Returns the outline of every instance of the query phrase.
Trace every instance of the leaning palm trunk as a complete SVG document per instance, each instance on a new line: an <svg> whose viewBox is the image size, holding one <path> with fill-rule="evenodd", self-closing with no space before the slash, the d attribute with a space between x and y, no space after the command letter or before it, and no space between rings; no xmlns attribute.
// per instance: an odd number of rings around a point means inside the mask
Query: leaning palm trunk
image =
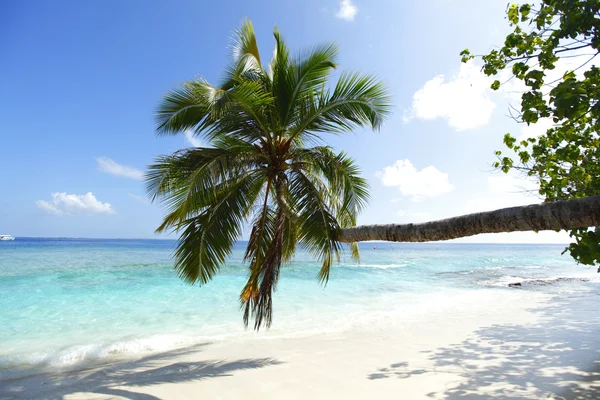
<svg viewBox="0 0 600 400"><path fill-rule="evenodd" d="M600 226L600 195L597 196L525 206L506 208L493 211L470 214L437 221L415 224L368 225L342 229L339 241L344 242L355 242L371 240L379 240L401 242L418 242L446 240L486 233L572 229Z"/></svg>

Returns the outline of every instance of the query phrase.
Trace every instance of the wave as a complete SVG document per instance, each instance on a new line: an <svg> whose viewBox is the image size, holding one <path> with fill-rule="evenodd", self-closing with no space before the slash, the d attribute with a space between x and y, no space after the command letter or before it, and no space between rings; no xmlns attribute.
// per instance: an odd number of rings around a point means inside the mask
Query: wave
<svg viewBox="0 0 600 400"><path fill-rule="evenodd" d="M371 268L382 269L399 268L408 266L408 264L404 264L400 263L401 264L358 264L352 265L350 264L346 265L342 265L343 267L352 268Z"/></svg>
<svg viewBox="0 0 600 400"><path fill-rule="evenodd" d="M550 285L562 282L589 282L590 280L589 278L561 277L556 277L558 278L527 279L517 282L509 283L508 286L511 287L534 286L543 286Z"/></svg>
<svg viewBox="0 0 600 400"><path fill-rule="evenodd" d="M595 277L587 275L562 276L534 277L523 277L507 275L504 275L494 279L479 281L478 284L484 286L507 287L541 286L545 286L570 282L600 282L600 277Z"/></svg>
<svg viewBox="0 0 600 400"><path fill-rule="evenodd" d="M144 338L137 338L111 343L100 343L70 346L56 351L42 351L31 353L27 355L16 355L0 356L0 369L16 368L23 369L31 368L38 369L50 368L55 369L67 369L83 364L101 361L112 358L125 357L142 353L152 353L171 350L195 342L192 338L181 335L155 335Z"/></svg>

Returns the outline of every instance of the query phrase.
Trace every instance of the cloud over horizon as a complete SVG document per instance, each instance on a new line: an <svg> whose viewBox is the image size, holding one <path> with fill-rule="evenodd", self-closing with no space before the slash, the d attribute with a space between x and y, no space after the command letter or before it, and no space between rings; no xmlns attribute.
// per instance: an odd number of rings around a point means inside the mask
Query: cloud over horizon
<svg viewBox="0 0 600 400"><path fill-rule="evenodd" d="M37 207L50 214L59 215L74 215L107 214L116 214L109 203L103 203L96 199L92 192L80 195L74 194L68 194L65 192L56 192L51 194L51 201L49 202L42 200L36 201Z"/></svg>
<svg viewBox="0 0 600 400"><path fill-rule="evenodd" d="M139 180L144 180L144 172L136 168L120 164L108 157L96 157L97 165L99 171L107 173L115 176L119 176Z"/></svg>
<svg viewBox="0 0 600 400"><path fill-rule="evenodd" d="M385 167L384 169L376 174L380 179L384 186L393 186L398 187L403 195L411 197L413 201L421 201L426 198L434 197L451 191L455 188L449 181L447 173L442 173L433 165L426 167L421 170L416 169L409 159L404 160L397 160L393 165Z"/></svg>

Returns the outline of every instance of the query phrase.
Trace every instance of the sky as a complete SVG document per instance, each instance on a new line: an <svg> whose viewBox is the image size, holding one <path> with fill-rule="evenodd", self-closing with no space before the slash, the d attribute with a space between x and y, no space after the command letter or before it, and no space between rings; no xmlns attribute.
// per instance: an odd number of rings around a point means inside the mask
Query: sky
<svg viewBox="0 0 600 400"><path fill-rule="evenodd" d="M535 194L535 183L516 175L505 175L493 169L494 151L503 149L502 138L507 131L520 138L543 133L546 125L522 126L508 117L509 104L517 105L517 88L508 87L494 93L488 88L492 80L480 73L481 61L461 64L459 54L465 47L480 55L501 44L509 29L505 16L506 0L451 0L396 1L336 0L203 2L199 1L9 1L0 2L0 157L3 171L0 176L0 233L16 236L114 238L169 238L154 233L165 211L146 197L142 178L146 167L159 155L203 143L192 136L156 137L154 114L163 95L183 82L202 76L216 85L231 53L231 35L246 16L253 21L261 53L270 57L274 43L272 32L276 25L292 50L297 52L319 43L336 42L340 48L339 69L376 74L391 90L394 111L378 133L364 128L341 136L323 136L327 143L353 157L370 183L371 203L359 218L359 224L420 222L499 208L541 202ZM552 232L480 235L462 240L472 242L568 242L568 234Z"/></svg>

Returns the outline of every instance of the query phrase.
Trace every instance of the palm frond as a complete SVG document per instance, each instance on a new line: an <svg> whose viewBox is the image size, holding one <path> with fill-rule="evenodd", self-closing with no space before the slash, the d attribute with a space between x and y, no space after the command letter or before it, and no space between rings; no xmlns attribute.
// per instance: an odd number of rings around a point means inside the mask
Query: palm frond
<svg viewBox="0 0 600 400"><path fill-rule="evenodd" d="M323 196L324 201L329 200L329 207L335 215L340 228L355 227L358 214L364 209L369 199L368 186L368 181L360 176L360 170L348 156L343 152L335 154L331 148L326 146L320 146L312 148L295 150L294 162L299 168L307 170L311 174L315 173L323 176L327 181L326 185L329 189L329 196ZM357 243L349 243L351 258L358 262L360 257Z"/></svg>
<svg viewBox="0 0 600 400"><path fill-rule="evenodd" d="M190 283L196 283L205 284L211 279L225 261L235 242L240 237L242 225L253 205L264 183L264 179L261 174L254 173L247 175L227 187L224 187L213 196L214 204L202 211L198 216L187 219L176 226L177 231L181 232L175 253L175 267L181 278Z"/></svg>
<svg viewBox="0 0 600 400"><path fill-rule="evenodd" d="M238 83L245 81L254 81L266 83L266 75L263 69L259 51L253 26L249 19L245 19L240 29L235 31L232 42L232 64L226 69L223 83L221 86L224 90L228 90L234 87Z"/></svg>
<svg viewBox="0 0 600 400"><path fill-rule="evenodd" d="M284 126L282 123L291 92L290 90L291 76L290 76L293 71L293 66L290 61L290 54L285 42L276 28L274 34L276 43L269 69L269 74L273 83L271 88L273 96L276 100L274 106L272 118L280 128Z"/></svg>
<svg viewBox="0 0 600 400"><path fill-rule="evenodd" d="M272 296L277 284L282 264L291 260L295 252L298 231L294 211L290 209L286 199L288 195L286 177L280 174L272 184L268 184L265 196L263 200L263 208L258 211L245 256L245 259L250 261L250 275L240 297L241 305L244 311L243 321L247 327L250 317L254 318L254 327L257 331L263 325L267 327L271 326L273 309L272 302ZM272 195L273 200L270 204L268 195Z"/></svg>
<svg viewBox="0 0 600 400"><path fill-rule="evenodd" d="M367 180L360 176L360 170L344 151L337 154L327 145L304 149L298 149L293 152L293 162L301 168L320 174L326 179L329 188L331 201L328 206L335 211L337 220L342 228L356 225L356 217L365 207L369 198Z"/></svg>
<svg viewBox="0 0 600 400"><path fill-rule="evenodd" d="M289 99L284 108L284 113L282 119L282 124L286 126L298 115L297 110L306 101L310 102L314 95L321 92L330 74L336 67L338 48L335 44L330 44L315 47L299 57L290 65L291 69L288 90L290 92Z"/></svg>
<svg viewBox="0 0 600 400"><path fill-rule="evenodd" d="M272 322L273 307L272 304L272 296L278 280L283 259L283 243L285 235L285 217L282 209L279 209L273 213L270 213L268 235L266 251L260 261L256 259L251 262L250 269L250 276L247 284L244 289L240 298L242 307L244 309L243 318L244 323L247 327L251 315L254 319L254 329L258 331L262 325L269 327ZM274 219L272 214L275 214Z"/></svg>
<svg viewBox="0 0 600 400"><path fill-rule="evenodd" d="M335 217L324 200L328 189L316 179L304 171L294 170L290 174L290 192L296 203L298 216L299 240L302 246L322 261L322 266L318 275L321 282L326 283L329 278L330 268L335 260L339 261L342 248L336 239L341 229Z"/></svg>
<svg viewBox="0 0 600 400"><path fill-rule="evenodd" d="M244 146L225 148L198 148L182 150L170 156L163 156L158 158L156 164L150 165L146 177L146 183L147 191L153 201L158 200L170 211L157 231L161 231L171 228L177 228L179 224L199 214L206 208L214 205L214 195L240 180L244 175L259 170L260 156L254 151L254 147Z"/></svg>
<svg viewBox="0 0 600 400"><path fill-rule="evenodd" d="M251 21L247 18L243 20L241 28L235 31L233 40L234 40L232 48L234 54L232 54L234 62L238 62L244 57L248 55L252 56L260 63L260 56L253 25Z"/></svg>
<svg viewBox="0 0 600 400"><path fill-rule="evenodd" d="M274 100L270 93L264 90L260 83L251 81L243 81L230 90L225 90L214 87L204 81L199 80L186 83L166 96L159 108L157 115L157 133L162 134L174 134L191 130L209 142L223 136L236 136L255 140L268 134L266 115Z"/></svg>
<svg viewBox="0 0 600 400"><path fill-rule="evenodd" d="M217 90L204 81L198 79L197 81L187 82L166 95L158 108L156 119L157 126L156 130L159 135L175 134L190 129L195 129L197 125L201 124L209 117L211 106L217 94Z"/></svg>
<svg viewBox="0 0 600 400"><path fill-rule="evenodd" d="M385 86L373 77L368 75L343 73L339 79L333 91L324 91L317 97L304 104L300 109L300 115L295 124L290 130L292 137L309 132L317 132L340 133L350 131L359 126L369 126L374 129L378 129L391 109L390 97Z"/></svg>

